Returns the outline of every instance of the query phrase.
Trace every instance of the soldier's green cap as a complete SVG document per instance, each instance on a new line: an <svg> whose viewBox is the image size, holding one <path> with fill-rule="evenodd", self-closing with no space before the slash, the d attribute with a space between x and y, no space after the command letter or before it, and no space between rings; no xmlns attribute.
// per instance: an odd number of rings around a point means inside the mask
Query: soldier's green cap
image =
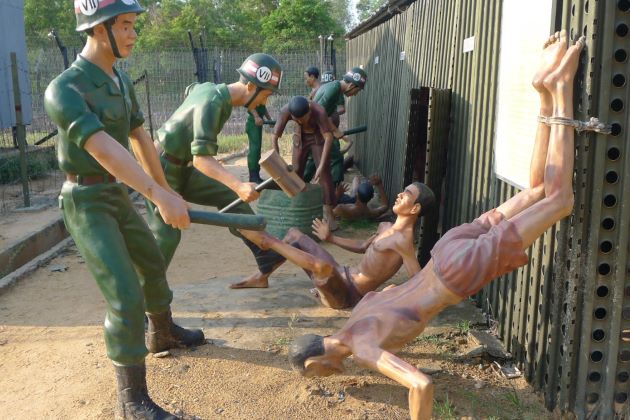
<svg viewBox="0 0 630 420"><path fill-rule="evenodd" d="M279 89L281 82L283 73L280 65L277 60L268 54L260 53L256 53L251 55L245 60L237 71L247 80L260 88L275 91Z"/></svg>
<svg viewBox="0 0 630 420"><path fill-rule="evenodd" d="M77 22L76 31L81 32L87 30L112 18L122 14L131 13L141 14L146 10L141 7L137 0L74 0L75 13Z"/></svg>
<svg viewBox="0 0 630 420"><path fill-rule="evenodd" d="M354 67L343 76L343 80L349 83L353 84L362 90L364 88L367 80L367 74L362 68L358 67Z"/></svg>

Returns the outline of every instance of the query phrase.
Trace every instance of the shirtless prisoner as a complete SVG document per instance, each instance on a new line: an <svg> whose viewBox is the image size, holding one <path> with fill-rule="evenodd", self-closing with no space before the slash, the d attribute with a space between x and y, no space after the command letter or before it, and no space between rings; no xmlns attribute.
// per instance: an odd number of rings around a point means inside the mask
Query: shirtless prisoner
<svg viewBox="0 0 630 420"><path fill-rule="evenodd" d="M352 252L365 254L357 267L347 267L339 265L331 255L312 239L297 229L290 229L283 241L260 232L252 232L242 233L250 240L265 249L272 249L305 270L311 279L323 304L334 309L348 308L356 305L365 294L376 289L395 274L404 265L408 275L412 276L420 271L420 266L416 257L413 242L415 223L421 214L431 209L435 201L434 193L423 183L413 183L405 188L398 196L392 210L397 216L395 223L386 222L380 223L376 234L364 241L339 237L331 233L327 222L316 219L313 223L313 233L322 240L332 243ZM268 287L268 277L253 276L248 280L231 286L235 288L257 287L262 288ZM273 268L279 268L280 263Z"/></svg>
<svg viewBox="0 0 630 420"><path fill-rule="evenodd" d="M389 208L388 202L381 178L376 174L369 176L369 181L363 180L358 175L354 178L349 196L342 192L346 184L340 184L337 188L338 196L337 201L337 205L333 210L334 216L344 220L376 219L386 213ZM378 189L380 205L376 207L370 207L368 204L373 197L374 193L374 186Z"/></svg>
<svg viewBox="0 0 630 420"><path fill-rule="evenodd" d="M431 378L393 354L423 331L427 323L442 310L476 293L495 278L527 263L528 259L525 250L550 227L563 218L571 214L573 207L573 193L572 184L574 157L573 108L573 82L585 38L581 38L567 50L567 37L564 31L551 37L544 46L543 63L532 83L540 95L541 102L540 115L531 167L531 187L518 193L498 207L482 215L471 223L462 225L447 232L432 250L432 258L421 271L404 284L376 293L368 293L355 308L346 324L335 334L325 337L311 334L297 338L288 351L291 364L305 376L326 376L343 371L343 360L351 355L358 364L378 371L408 388L411 419L428 419L432 416L433 388Z"/></svg>

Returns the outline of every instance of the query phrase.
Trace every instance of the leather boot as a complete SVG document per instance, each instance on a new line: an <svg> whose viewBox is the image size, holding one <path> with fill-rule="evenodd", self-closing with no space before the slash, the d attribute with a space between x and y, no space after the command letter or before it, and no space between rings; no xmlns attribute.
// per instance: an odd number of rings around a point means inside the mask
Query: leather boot
<svg viewBox="0 0 630 420"><path fill-rule="evenodd" d="M260 176L259 171L249 171L249 182L253 182L254 183L259 184L263 182L263 180Z"/></svg>
<svg viewBox="0 0 630 420"><path fill-rule="evenodd" d="M144 362L140 365L128 366L122 366L114 365L117 379L118 398L117 417L126 420L135 420L139 419L150 420L177 420L179 418L161 408L149 398L146 382L146 370Z"/></svg>
<svg viewBox="0 0 630 420"><path fill-rule="evenodd" d="M148 328L146 336L146 345L150 353L156 353L167 350L171 348L184 348L203 343L205 338L203 332L198 329L186 329L174 324L172 320L171 311L167 311L156 314L147 313L148 321Z"/></svg>

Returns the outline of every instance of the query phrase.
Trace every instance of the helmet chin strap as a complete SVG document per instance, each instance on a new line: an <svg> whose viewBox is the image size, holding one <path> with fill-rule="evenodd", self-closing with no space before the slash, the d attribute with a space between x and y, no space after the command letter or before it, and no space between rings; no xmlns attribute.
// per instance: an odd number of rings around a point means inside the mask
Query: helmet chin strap
<svg viewBox="0 0 630 420"><path fill-rule="evenodd" d="M116 58L122 58L122 57L117 46L117 44L115 38L113 34L112 27L114 23L115 19L111 19L107 21L106 20L105 25L107 33L113 53Z"/></svg>
<svg viewBox="0 0 630 420"><path fill-rule="evenodd" d="M248 108L251 103L255 100L262 90L261 88L257 86L254 94L244 106L246 108Z"/></svg>

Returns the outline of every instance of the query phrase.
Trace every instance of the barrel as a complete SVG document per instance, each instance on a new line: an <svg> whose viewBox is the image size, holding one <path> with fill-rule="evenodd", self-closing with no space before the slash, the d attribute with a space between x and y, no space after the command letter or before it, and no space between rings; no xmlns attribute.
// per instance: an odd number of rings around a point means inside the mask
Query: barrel
<svg viewBox="0 0 630 420"><path fill-rule="evenodd" d="M322 218L322 190L320 186L316 184L307 184L306 189L292 198L288 197L283 191L269 189L263 190L257 203L257 214L264 217L267 223L266 231L278 238L282 239L291 227L297 228L304 233L312 236L312 221L316 218Z"/></svg>

